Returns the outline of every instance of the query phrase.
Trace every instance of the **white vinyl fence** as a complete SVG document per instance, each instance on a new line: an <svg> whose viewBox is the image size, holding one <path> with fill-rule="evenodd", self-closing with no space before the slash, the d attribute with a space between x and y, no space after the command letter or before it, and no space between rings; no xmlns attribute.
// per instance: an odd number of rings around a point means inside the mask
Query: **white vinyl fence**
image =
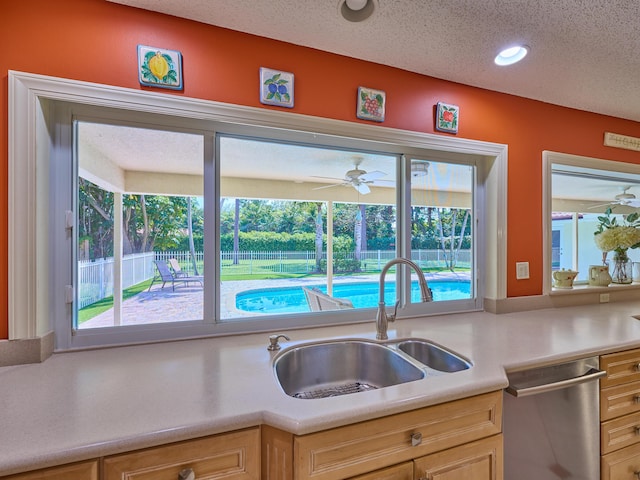
<svg viewBox="0 0 640 480"><path fill-rule="evenodd" d="M113 295L113 257L99 259L78 262L78 276L79 290L78 295L79 309ZM124 255L122 261L122 288L125 289L149 279L153 277L155 267L153 262L155 258L154 252Z"/></svg>
<svg viewBox="0 0 640 480"><path fill-rule="evenodd" d="M289 274L308 274L316 271L315 251L275 252L261 252L239 251L239 252L220 252L220 266L222 274L241 275L263 274L267 272ZM79 293L79 308L83 308L102 299L113 295L113 257L91 261L78 261ZM189 251L165 251L126 255L122 259L123 290L152 278L155 274L154 260L177 259L183 271L189 274L194 274L193 263ZM387 262L398 255L392 250L362 251L359 264L361 273L372 273L379 272ZM441 250L421 250L412 250L412 259L422 268L446 268L449 261L448 253ZM471 250L462 250L458 252L455 264L457 268L471 268ZM202 276L204 267L204 252L196 252L195 257L198 273ZM333 252L337 263L339 258L355 259L354 253Z"/></svg>

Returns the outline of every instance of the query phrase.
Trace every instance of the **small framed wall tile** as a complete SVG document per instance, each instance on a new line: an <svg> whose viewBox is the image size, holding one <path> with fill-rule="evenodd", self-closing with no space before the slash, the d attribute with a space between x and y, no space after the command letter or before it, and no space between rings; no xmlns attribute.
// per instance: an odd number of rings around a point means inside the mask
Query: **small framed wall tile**
<svg viewBox="0 0 640 480"><path fill-rule="evenodd" d="M439 131L457 134L459 122L459 106L448 104L442 102L438 102L436 112L436 121L435 128Z"/></svg>
<svg viewBox="0 0 640 480"><path fill-rule="evenodd" d="M294 74L289 72L285 72L262 67L260 69L260 102L264 104L275 105L290 108L294 107Z"/></svg>
<svg viewBox="0 0 640 480"><path fill-rule="evenodd" d="M182 63L182 56L179 51L169 50L142 45L138 45L138 65L139 81L141 85L179 90L183 90Z"/></svg>
<svg viewBox="0 0 640 480"><path fill-rule="evenodd" d="M358 87L357 112L357 118L379 122L383 122L385 117L386 95L384 91L376 90L364 87Z"/></svg>

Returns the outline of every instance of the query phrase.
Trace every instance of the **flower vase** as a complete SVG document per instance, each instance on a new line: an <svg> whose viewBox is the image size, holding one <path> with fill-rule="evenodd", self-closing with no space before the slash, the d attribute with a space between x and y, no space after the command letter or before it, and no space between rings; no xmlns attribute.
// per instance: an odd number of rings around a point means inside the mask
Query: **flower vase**
<svg viewBox="0 0 640 480"><path fill-rule="evenodd" d="M625 255L615 255L613 259L613 270L611 274L612 280L613 283L622 284L628 284L632 283L633 279L633 265L630 259Z"/></svg>

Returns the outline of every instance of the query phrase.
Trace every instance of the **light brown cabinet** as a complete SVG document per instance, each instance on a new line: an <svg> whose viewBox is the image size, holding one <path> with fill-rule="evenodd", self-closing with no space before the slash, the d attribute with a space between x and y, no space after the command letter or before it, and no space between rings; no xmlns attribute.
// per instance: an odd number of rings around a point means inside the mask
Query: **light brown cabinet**
<svg viewBox="0 0 640 480"><path fill-rule="evenodd" d="M502 435L495 436L473 442L430 455L415 460L415 480L460 480L464 479L485 480L498 480L503 478L503 442Z"/></svg>
<svg viewBox="0 0 640 480"><path fill-rule="evenodd" d="M260 429L257 427L249 429L164 445L117 455L109 456L99 460L40 470L2 478L3 480L177 480L181 470L192 469L197 479L222 480L258 480L260 476Z"/></svg>
<svg viewBox="0 0 640 480"><path fill-rule="evenodd" d="M600 356L600 368L607 371L607 376L600 380L601 458L601 480L619 480L633 478L640 472L640 349Z"/></svg>
<svg viewBox="0 0 640 480"><path fill-rule="evenodd" d="M49 468L26 473L2 477L3 480L98 480L98 460L78 463Z"/></svg>
<svg viewBox="0 0 640 480"><path fill-rule="evenodd" d="M502 411L502 396L500 391L460 400L302 436L296 436L270 428L263 429L263 480L330 480L345 479L375 472L377 476L388 467L451 449L453 455L456 447L490 437L501 444L493 455L494 461L501 463L499 469L494 468L492 477L477 476L483 480L500 480L502 476L502 438L501 434ZM462 456L460 462L470 461L465 448L457 451ZM441 457L434 457L424 465L434 462Z"/></svg>
<svg viewBox="0 0 640 480"><path fill-rule="evenodd" d="M99 459L0 478L9 480L177 480L181 471L191 469L197 479L222 480L347 480L447 480L469 478L476 480L502 480L502 392L493 392L307 435L297 436L265 425L258 427L109 456Z"/></svg>
<svg viewBox="0 0 640 480"><path fill-rule="evenodd" d="M414 466L412 462L405 462L405 463L382 469L367 474L359 475L355 477L351 477L349 480L414 480Z"/></svg>
<svg viewBox="0 0 640 480"><path fill-rule="evenodd" d="M260 436L258 427L240 431L167 445L104 458L102 480L177 480L181 469L192 469L197 479L259 480Z"/></svg>

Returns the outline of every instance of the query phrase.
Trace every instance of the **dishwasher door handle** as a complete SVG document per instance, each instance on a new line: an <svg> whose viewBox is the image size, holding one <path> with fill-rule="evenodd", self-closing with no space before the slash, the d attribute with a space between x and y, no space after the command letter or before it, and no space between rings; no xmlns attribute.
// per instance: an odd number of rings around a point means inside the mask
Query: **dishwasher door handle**
<svg viewBox="0 0 640 480"><path fill-rule="evenodd" d="M510 394L516 397L522 397L531 395L540 394L577 385L583 383L599 379L605 376L608 372L592 368L581 376L566 379L550 383L546 383L529 387L521 388L511 385L506 388L506 391Z"/></svg>

